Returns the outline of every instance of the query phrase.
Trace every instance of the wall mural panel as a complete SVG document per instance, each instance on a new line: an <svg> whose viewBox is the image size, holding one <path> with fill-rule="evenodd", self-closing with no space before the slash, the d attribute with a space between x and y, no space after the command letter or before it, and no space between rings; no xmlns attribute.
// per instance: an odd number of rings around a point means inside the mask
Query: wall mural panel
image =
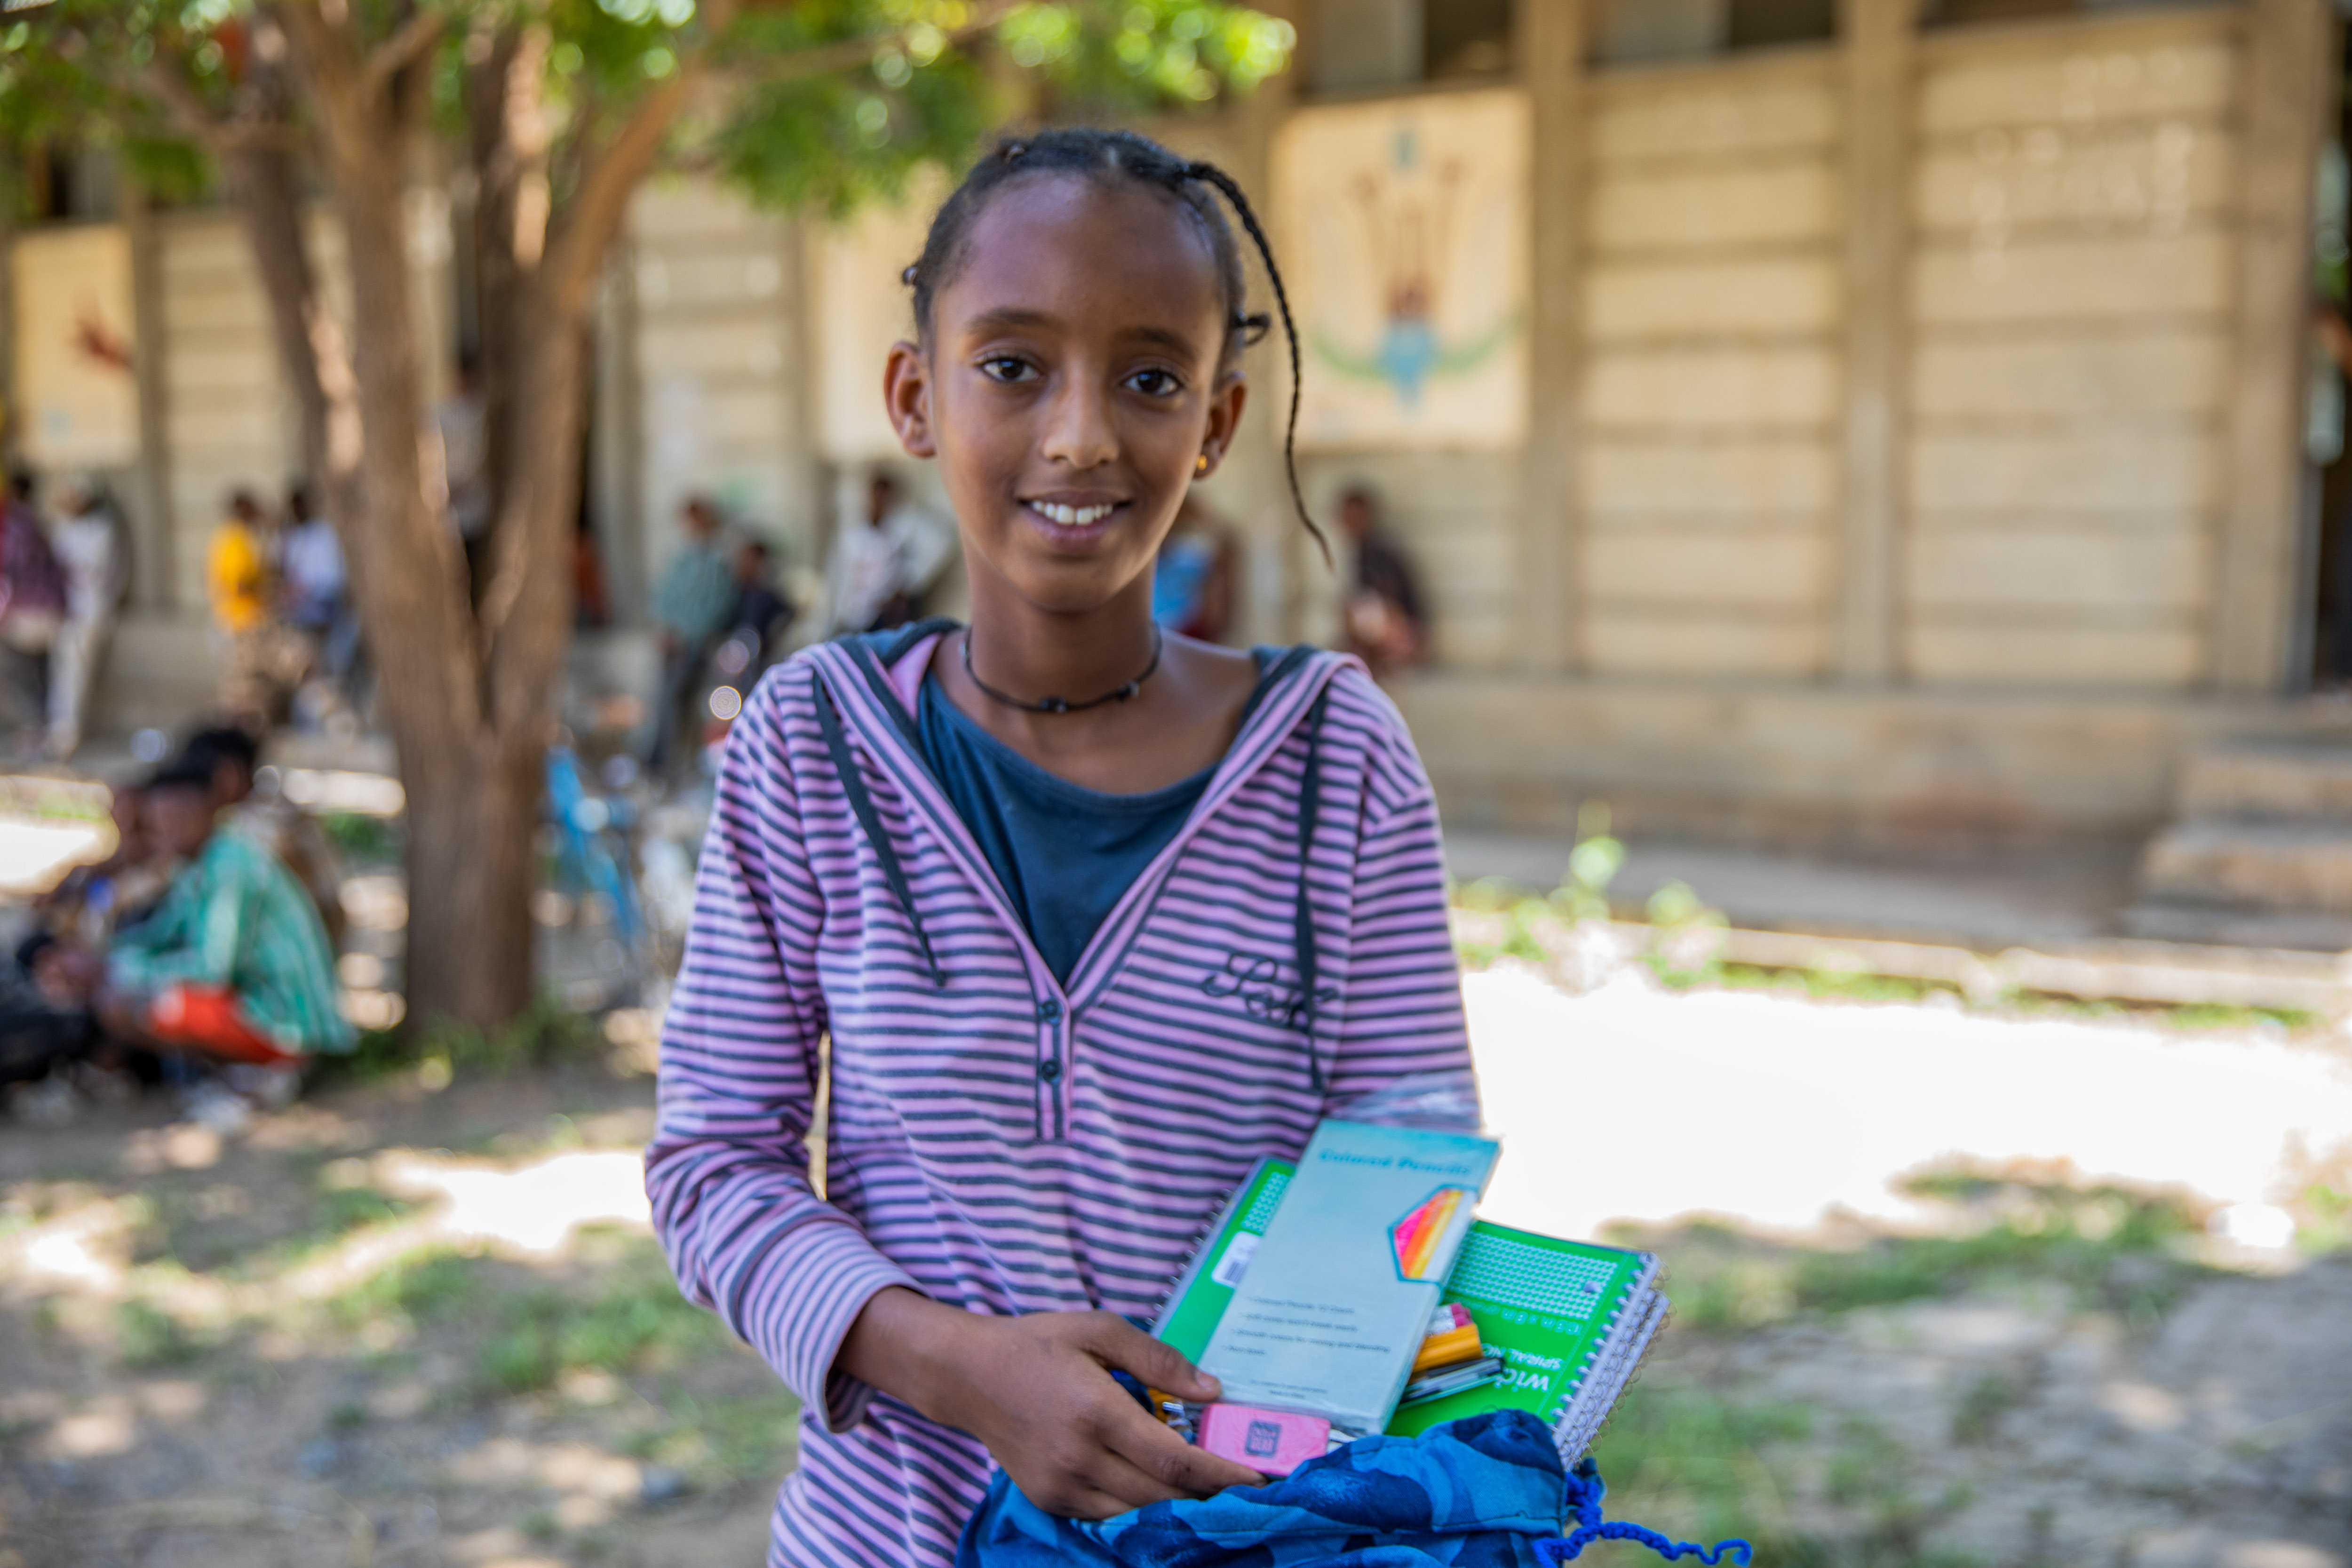
<svg viewBox="0 0 2352 1568"><path fill-rule="evenodd" d="M130 248L124 231L116 225L61 228L24 236L13 247L16 391L21 401L20 424L11 434L26 457L41 468L68 468L121 467L137 460L140 435Z"/></svg>
<svg viewBox="0 0 2352 1568"><path fill-rule="evenodd" d="M1301 447L1488 448L1516 446L1525 437L1528 376L1528 108L1523 92L1499 89L1302 110L1280 130L1275 157L1277 241L1299 326L1307 367L1300 429Z"/></svg>

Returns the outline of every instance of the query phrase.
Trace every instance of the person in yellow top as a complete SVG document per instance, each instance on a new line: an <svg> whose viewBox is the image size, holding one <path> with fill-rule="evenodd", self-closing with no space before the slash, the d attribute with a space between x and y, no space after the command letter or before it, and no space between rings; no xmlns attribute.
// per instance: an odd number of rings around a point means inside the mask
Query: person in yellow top
<svg viewBox="0 0 2352 1568"><path fill-rule="evenodd" d="M268 663L271 591L268 545L262 533L263 511L253 492L240 488L228 497L227 514L214 527L206 551L206 583L215 630L225 658L223 704L227 712L266 717L268 700Z"/></svg>
<svg viewBox="0 0 2352 1568"><path fill-rule="evenodd" d="M234 637L255 630L268 619L269 588L267 550L260 532L263 510L252 492L239 489L229 497L227 515L214 528L207 552L207 586L215 624L225 633Z"/></svg>

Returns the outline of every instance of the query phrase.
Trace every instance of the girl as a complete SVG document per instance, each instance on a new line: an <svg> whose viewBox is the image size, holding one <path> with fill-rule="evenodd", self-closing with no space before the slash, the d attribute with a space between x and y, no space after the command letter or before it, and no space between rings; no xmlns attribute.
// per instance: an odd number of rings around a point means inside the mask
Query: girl
<svg viewBox="0 0 2352 1568"><path fill-rule="evenodd" d="M1048 1510L1090 1518L1261 1479L1184 1444L1118 1388L1112 1368L1193 1400L1217 1386L1128 1321L1151 1312L1218 1203L1260 1156L1295 1157L1327 1115L1475 1127L1477 1120L1431 791L1399 717L1354 660L1301 648L1245 654L1160 632L1151 622L1152 561L1192 481L1213 471L1241 425L1241 349L1266 322L1246 315L1242 259L1217 198L1232 203L1286 300L1259 224L1231 178L1128 132L1059 131L1001 145L940 208L910 282L918 338L892 350L885 395L906 451L940 463L971 582L972 624L933 622L814 648L765 679L733 731L700 868L696 917L665 1032L658 1130L646 1159L656 1224L684 1289L760 1351L805 1405L798 1467L779 1497L772 1564L947 1564L996 1464ZM820 1181L808 1154L828 1035L831 1108Z"/></svg>

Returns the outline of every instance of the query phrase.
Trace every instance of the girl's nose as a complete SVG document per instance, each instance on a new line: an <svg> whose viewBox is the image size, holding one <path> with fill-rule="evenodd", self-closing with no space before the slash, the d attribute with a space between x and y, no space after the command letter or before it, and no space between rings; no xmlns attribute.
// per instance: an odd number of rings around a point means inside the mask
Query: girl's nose
<svg viewBox="0 0 2352 1568"><path fill-rule="evenodd" d="M1081 471L1108 464L1118 457L1118 445L1107 396L1093 384L1092 378L1071 376L1053 396L1047 409L1041 444L1042 455L1057 465Z"/></svg>

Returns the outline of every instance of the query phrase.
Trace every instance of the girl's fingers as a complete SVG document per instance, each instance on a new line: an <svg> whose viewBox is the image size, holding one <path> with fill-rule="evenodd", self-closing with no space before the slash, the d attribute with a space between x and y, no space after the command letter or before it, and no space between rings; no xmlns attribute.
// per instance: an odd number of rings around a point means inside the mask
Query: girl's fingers
<svg viewBox="0 0 2352 1568"><path fill-rule="evenodd" d="M1160 1490L1149 1501L1174 1496L1201 1497L1234 1486L1256 1487L1265 1482L1262 1474L1198 1448L1128 1401L1128 1410L1107 1426L1102 1437L1111 1458L1130 1468Z"/></svg>
<svg viewBox="0 0 2352 1568"><path fill-rule="evenodd" d="M1204 1402L1219 1398L1222 1386L1213 1376L1198 1371L1181 1353L1113 1314L1102 1313L1099 1337L1092 1348L1108 1366L1129 1373L1147 1385L1187 1400Z"/></svg>

